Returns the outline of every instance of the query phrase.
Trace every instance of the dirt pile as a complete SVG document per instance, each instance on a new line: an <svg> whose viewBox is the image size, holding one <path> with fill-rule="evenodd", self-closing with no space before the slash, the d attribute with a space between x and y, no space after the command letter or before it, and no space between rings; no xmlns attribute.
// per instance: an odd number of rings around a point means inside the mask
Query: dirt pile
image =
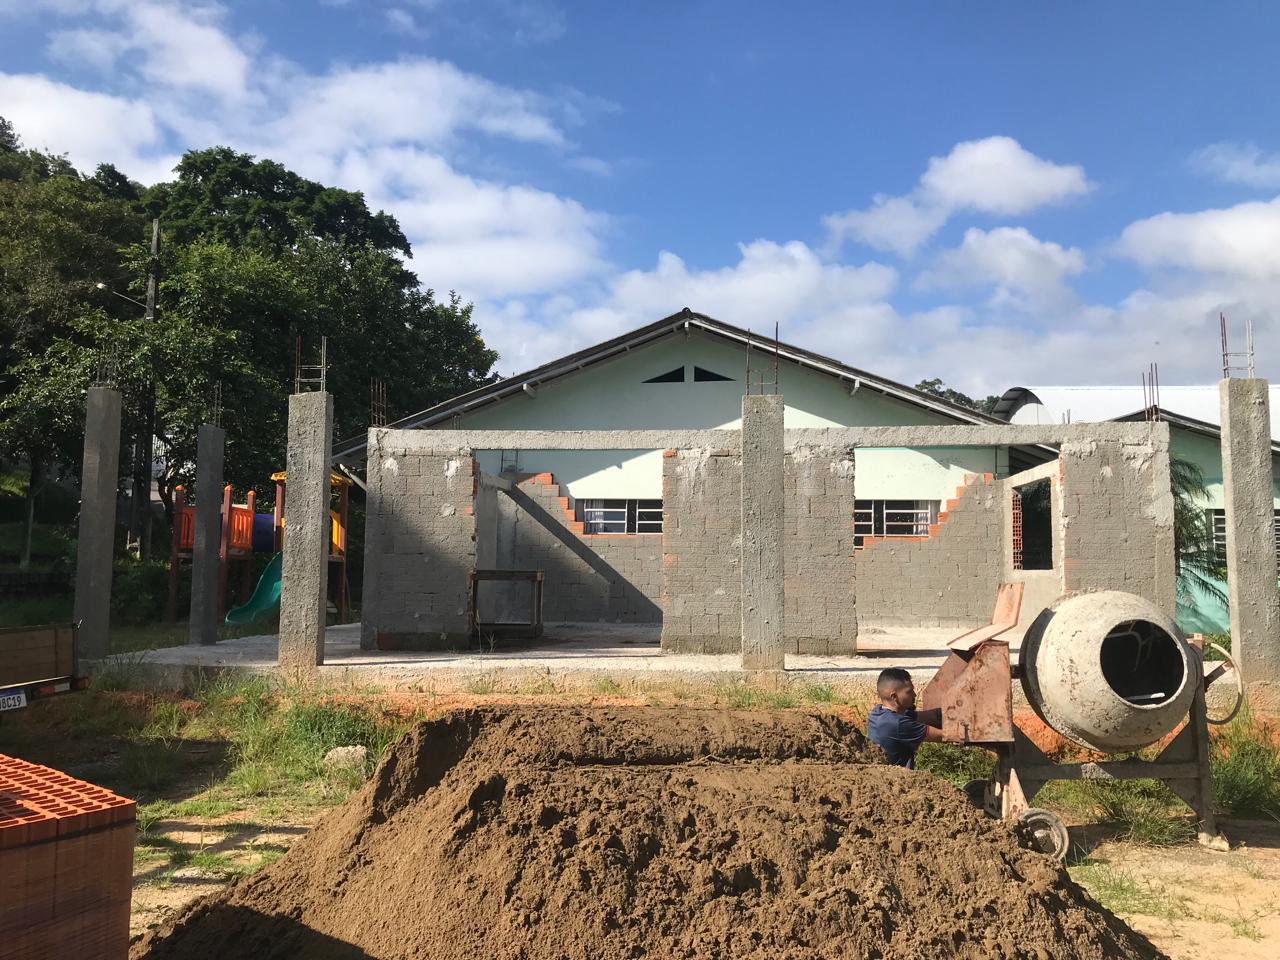
<svg viewBox="0 0 1280 960"><path fill-rule="evenodd" d="M1152 945L1090 899L1048 858L1021 848L1009 829L971 810L959 792L925 774L869 764L869 750L855 728L831 716L627 708L511 707L464 711L422 725L400 742L363 791L329 816L276 863L189 907L177 920L133 945L132 960L285 960L521 958L884 958L1145 958L1161 956Z"/></svg>

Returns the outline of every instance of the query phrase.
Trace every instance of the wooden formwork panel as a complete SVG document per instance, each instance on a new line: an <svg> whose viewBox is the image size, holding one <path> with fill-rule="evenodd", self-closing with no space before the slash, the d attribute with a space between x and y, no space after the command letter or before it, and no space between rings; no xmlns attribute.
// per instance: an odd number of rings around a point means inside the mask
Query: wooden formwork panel
<svg viewBox="0 0 1280 960"><path fill-rule="evenodd" d="M73 630L69 625L26 629L0 630L0 687L71 675L75 671Z"/></svg>
<svg viewBox="0 0 1280 960"><path fill-rule="evenodd" d="M50 768L0 755L0 960L48 960L70 956L78 960L121 960L127 953L136 809L133 801Z"/></svg>

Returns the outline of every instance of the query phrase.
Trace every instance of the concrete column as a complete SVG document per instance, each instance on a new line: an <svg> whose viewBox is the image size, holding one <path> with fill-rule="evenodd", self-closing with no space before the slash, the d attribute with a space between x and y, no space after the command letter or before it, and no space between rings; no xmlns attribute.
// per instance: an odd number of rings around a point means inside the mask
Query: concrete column
<svg viewBox="0 0 1280 960"><path fill-rule="evenodd" d="M109 629L121 428L121 396L116 390L104 387L91 387L87 396L84 449L81 474L81 499L79 519L74 617L80 621L79 652L82 658L95 660L109 653Z"/></svg>
<svg viewBox="0 0 1280 960"><path fill-rule="evenodd" d="M220 555L224 477L225 430L205 423L199 427L197 439L195 528L192 556L192 577L188 643L209 645L217 643L219 620Z"/></svg>
<svg viewBox="0 0 1280 960"><path fill-rule="evenodd" d="M371 427L368 436L366 463L366 509L364 539L365 548L361 602L361 650L376 650L379 627L381 557L385 550L383 539L388 534L384 531L383 512L385 508L382 487L384 466L382 452L381 431Z"/></svg>
<svg viewBox="0 0 1280 960"><path fill-rule="evenodd" d="M1256 707L1275 709L1280 701L1280 592L1277 588L1273 502L1273 483L1268 382L1260 379L1225 379L1220 382L1221 422L1221 452L1225 505L1228 588L1232 648Z"/></svg>
<svg viewBox="0 0 1280 960"><path fill-rule="evenodd" d="M287 481L285 499L283 560L278 663L287 674L299 679L314 675L316 667L323 662L329 532L330 469L333 414L332 397L327 392L290 395L288 416Z"/></svg>
<svg viewBox="0 0 1280 960"><path fill-rule="evenodd" d="M741 516L741 557L742 665L744 670L780 670L784 668L784 565L783 542L784 506L784 402L781 394L743 397L742 405Z"/></svg>

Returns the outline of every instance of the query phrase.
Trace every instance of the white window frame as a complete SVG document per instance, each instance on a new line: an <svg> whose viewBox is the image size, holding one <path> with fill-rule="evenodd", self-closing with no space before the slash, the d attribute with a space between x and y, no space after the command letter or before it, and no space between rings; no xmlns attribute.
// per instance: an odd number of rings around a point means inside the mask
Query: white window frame
<svg viewBox="0 0 1280 960"><path fill-rule="evenodd" d="M887 539L898 539L928 537L930 525L936 523L941 504L941 500L855 500L854 522L855 550L863 549L864 538Z"/></svg>
<svg viewBox="0 0 1280 960"><path fill-rule="evenodd" d="M576 504L576 518L583 523L585 534L638 535L662 534L663 528L663 501L659 499L592 498L578 500Z"/></svg>
<svg viewBox="0 0 1280 960"><path fill-rule="evenodd" d="M1214 548L1216 556L1225 564L1227 556L1226 547L1226 539L1227 529L1224 508L1210 508L1206 510L1211 528ZM1280 564L1280 510L1273 510L1273 519L1275 546L1277 561Z"/></svg>

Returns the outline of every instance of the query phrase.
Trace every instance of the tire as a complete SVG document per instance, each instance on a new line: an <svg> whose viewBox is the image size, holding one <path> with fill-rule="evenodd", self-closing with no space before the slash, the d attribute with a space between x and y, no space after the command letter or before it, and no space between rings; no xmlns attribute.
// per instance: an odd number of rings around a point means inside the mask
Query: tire
<svg viewBox="0 0 1280 960"><path fill-rule="evenodd" d="M1042 808L1028 808L1018 815L1016 822L1022 829L1021 833L1024 844L1029 848L1051 856L1060 862L1064 860L1069 850L1070 842L1066 826L1056 814Z"/></svg>

